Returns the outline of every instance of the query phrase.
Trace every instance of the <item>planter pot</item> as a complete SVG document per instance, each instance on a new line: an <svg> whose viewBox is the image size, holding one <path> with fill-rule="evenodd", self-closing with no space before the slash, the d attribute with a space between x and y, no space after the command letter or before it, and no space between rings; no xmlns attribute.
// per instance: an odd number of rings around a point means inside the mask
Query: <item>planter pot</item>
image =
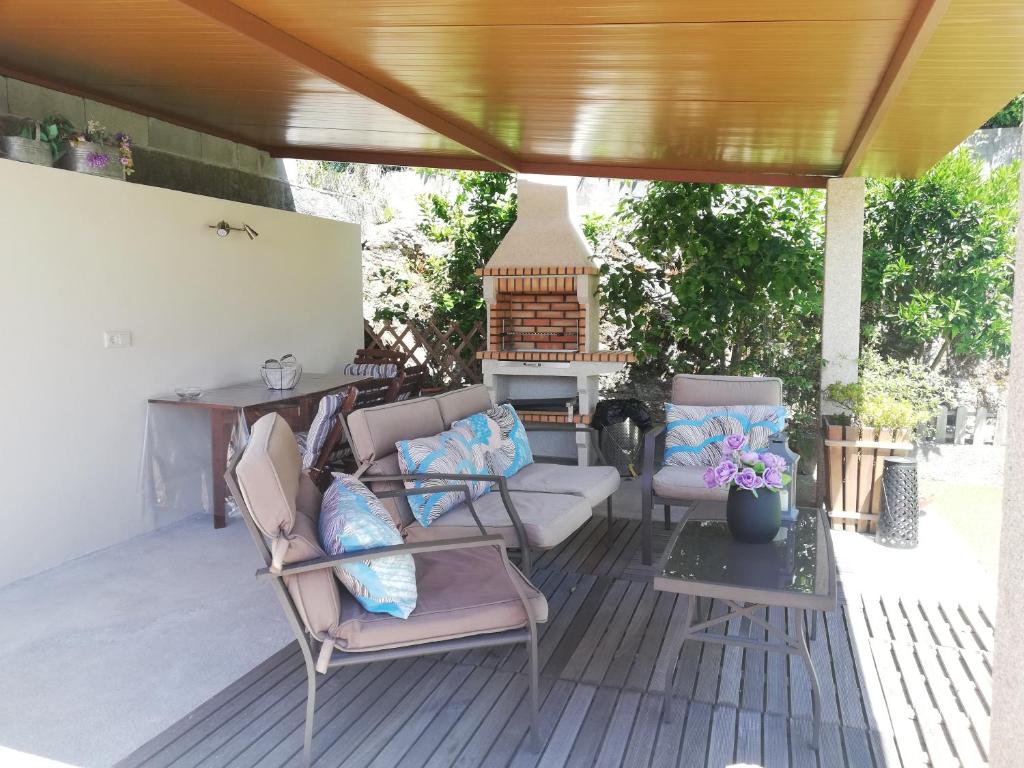
<svg viewBox="0 0 1024 768"><path fill-rule="evenodd" d="M120 154L118 148L90 142L82 142L75 146L69 146L66 151L57 162L58 167L82 173L119 179L125 179L124 169L120 162ZM106 156L106 162L102 164L93 161Z"/></svg>
<svg viewBox="0 0 1024 768"><path fill-rule="evenodd" d="M773 540L781 525L781 503L780 494L761 489L755 497L753 492L731 486L729 491L726 507L726 520L731 534L736 540L746 543L764 543Z"/></svg>
<svg viewBox="0 0 1024 768"><path fill-rule="evenodd" d="M53 157L50 147L46 144L35 139L26 138L15 136L0 136L0 157L12 160L46 166L53 166Z"/></svg>
<svg viewBox="0 0 1024 768"><path fill-rule="evenodd" d="M885 458L891 456L907 456L913 448L910 429L893 430L870 427L843 426L824 416L823 421L823 452L824 464L818 478L824 475L825 491L825 503L833 528L874 533L882 500L882 473Z"/></svg>

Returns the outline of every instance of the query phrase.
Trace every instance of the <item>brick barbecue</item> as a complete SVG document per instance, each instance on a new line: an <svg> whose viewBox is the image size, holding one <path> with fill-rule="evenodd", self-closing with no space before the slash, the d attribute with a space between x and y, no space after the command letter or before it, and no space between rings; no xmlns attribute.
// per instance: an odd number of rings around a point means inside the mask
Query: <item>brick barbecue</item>
<svg viewBox="0 0 1024 768"><path fill-rule="evenodd" d="M488 349L477 354L483 361L484 381L499 401L513 400L523 420L547 423L588 423L596 406L599 376L616 371L635 359L631 352L599 349L598 271L587 243L574 219L570 191L564 180L518 177L518 218L485 267L479 270L488 310ZM589 459L589 446L583 436L575 436L575 450L581 464ZM530 400L559 401L560 397L566 407L530 408Z"/></svg>

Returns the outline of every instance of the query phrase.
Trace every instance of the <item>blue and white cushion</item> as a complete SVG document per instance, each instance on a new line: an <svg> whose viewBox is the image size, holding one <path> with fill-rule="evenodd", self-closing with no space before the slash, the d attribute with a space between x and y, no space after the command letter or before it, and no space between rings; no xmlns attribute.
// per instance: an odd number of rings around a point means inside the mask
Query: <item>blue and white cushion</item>
<svg viewBox="0 0 1024 768"><path fill-rule="evenodd" d="M349 475L339 474L323 497L319 525L320 544L328 555L336 555L403 543L402 537L378 499L357 479ZM349 562L335 567L335 574L344 586L367 611L387 614L404 619L412 613L418 601L414 559L411 555L401 554L369 560Z"/></svg>
<svg viewBox="0 0 1024 768"><path fill-rule="evenodd" d="M487 450L463 430L452 429L430 437L395 442L402 473L485 474L493 474L489 464ZM411 495L408 499L413 515L420 524L426 527L442 515L465 501L465 495L460 491L428 491L432 486L449 485L459 481L429 478L405 482L408 489L423 489L424 493ZM467 481L470 497L475 499L490 491L491 483L484 481Z"/></svg>
<svg viewBox="0 0 1024 768"><path fill-rule="evenodd" d="M496 448L492 448L491 461L494 473L510 477L534 461L526 430L512 405L507 403L496 406L485 412L486 416L498 425L500 433L500 439Z"/></svg>
<svg viewBox="0 0 1024 768"><path fill-rule="evenodd" d="M347 375L354 375L365 376L369 378L395 378L398 374L398 366L394 363L352 363L344 366L343 373Z"/></svg>
<svg viewBox="0 0 1024 768"><path fill-rule="evenodd" d="M327 394L320 399L317 412L307 433L304 434L304 441L299 441L303 469L310 469L316 462L330 432L337 422L338 412L349 391L346 389L337 393Z"/></svg>
<svg viewBox="0 0 1024 768"><path fill-rule="evenodd" d="M679 405L666 403L666 435L664 464L705 467L717 465L723 456L722 444L726 436L737 434L746 435L750 450L762 450L768 446L770 437L785 428L786 406L753 405L721 406L708 407Z"/></svg>
<svg viewBox="0 0 1024 768"><path fill-rule="evenodd" d="M478 446L488 453L500 450L502 439L500 428L494 419L490 417L489 412L481 412L452 423L451 429L463 435L470 446Z"/></svg>

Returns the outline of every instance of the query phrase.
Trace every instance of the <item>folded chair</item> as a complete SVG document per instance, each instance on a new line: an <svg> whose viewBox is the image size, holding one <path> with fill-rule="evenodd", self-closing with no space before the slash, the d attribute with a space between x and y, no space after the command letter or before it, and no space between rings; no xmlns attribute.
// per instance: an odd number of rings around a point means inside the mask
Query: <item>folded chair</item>
<svg viewBox="0 0 1024 768"><path fill-rule="evenodd" d="M642 493L642 562L649 565L652 560L652 511L655 504L664 506L664 527L670 528L670 509L675 506L689 506L697 500L726 500L728 493L726 489L708 489L703 482L704 467L663 465L666 424L646 432L643 453ZM672 379L671 400L672 404L710 407L748 405L782 405L783 392L781 378L677 374ZM799 458L788 449L786 433L774 435L767 450L785 457L791 466L793 479L788 489L789 509L795 509L796 462Z"/></svg>
<svg viewBox="0 0 1024 768"><path fill-rule="evenodd" d="M403 368L399 375L399 386L398 393L394 400L406 400L415 398L420 396L422 390L428 378L428 372L426 364Z"/></svg>
<svg viewBox="0 0 1024 768"><path fill-rule="evenodd" d="M295 438L281 415L271 413L256 422L245 450L235 457L225 476L241 512L265 565L256 575L269 581L280 602L304 657L307 675L307 699L303 749L305 765L310 763L316 701L317 676L344 666L470 649L523 644L528 652L533 744L537 745L538 677L537 624L547 620L546 598L510 563L503 538L485 534L477 519L477 534L444 541L409 543L328 557L318 543L318 527L321 493L300 469ZM418 599L416 608L406 620L367 611L338 583L332 568L347 561L363 561L398 554L411 554L415 561ZM453 484L441 490L463 492L471 511L472 505L466 485ZM413 491L398 489L378 494L384 498L410 495ZM380 479L404 481L405 475Z"/></svg>

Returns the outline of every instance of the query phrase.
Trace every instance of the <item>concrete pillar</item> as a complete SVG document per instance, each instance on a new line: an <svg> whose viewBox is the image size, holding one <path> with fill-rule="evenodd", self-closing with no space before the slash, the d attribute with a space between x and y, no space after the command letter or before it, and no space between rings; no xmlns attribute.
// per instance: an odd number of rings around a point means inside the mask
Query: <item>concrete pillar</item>
<svg viewBox="0 0 1024 768"><path fill-rule="evenodd" d="M827 181L822 330L822 359L821 385L823 389L831 383L856 381L858 375L857 362L859 354L865 180L861 178L835 178ZM823 403L823 411L829 413L828 403Z"/></svg>
<svg viewBox="0 0 1024 768"><path fill-rule="evenodd" d="M1024 278L1024 199L1024 166L1022 166L1019 190L1015 287L1013 307L1012 342L1007 400L1007 438L998 582L998 605L996 617L993 696L990 759L993 768L1009 768L1021 765L1021 756L1024 752L1024 730L1020 727L1024 712L1024 558L1020 557L1024 549L1024 477L1020 474L1024 463Z"/></svg>

